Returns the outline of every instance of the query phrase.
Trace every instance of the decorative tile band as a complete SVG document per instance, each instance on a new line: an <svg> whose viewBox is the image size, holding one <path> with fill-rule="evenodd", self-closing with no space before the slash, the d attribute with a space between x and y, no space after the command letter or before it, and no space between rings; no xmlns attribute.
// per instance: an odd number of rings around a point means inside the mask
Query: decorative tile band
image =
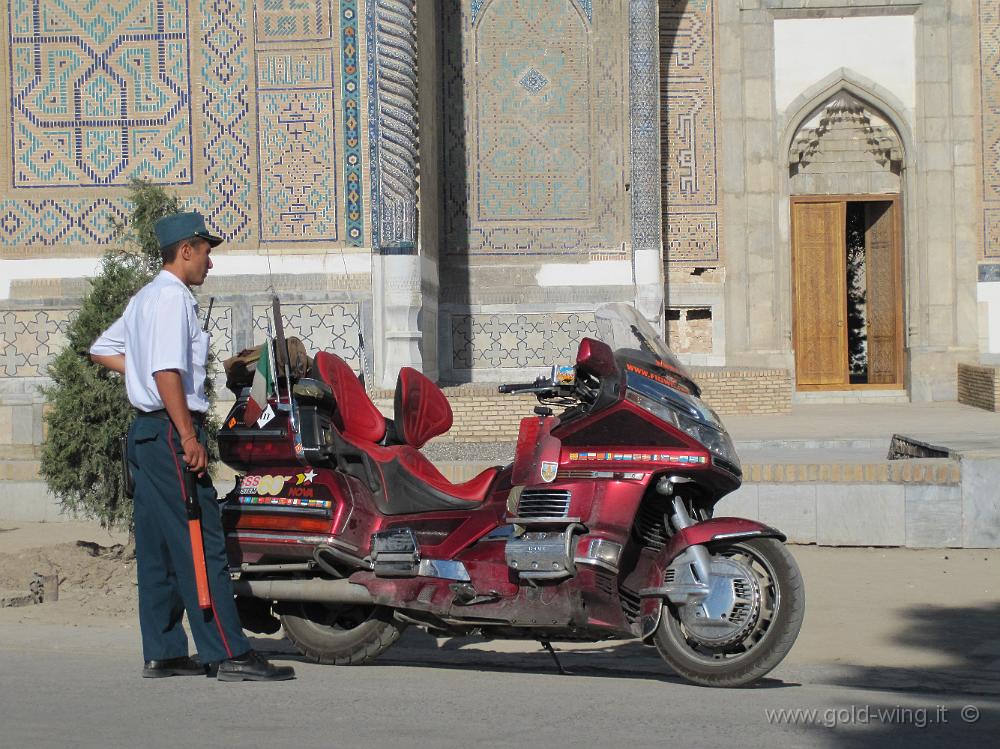
<svg viewBox="0 0 1000 749"><path fill-rule="evenodd" d="M335 142L334 62L331 49L297 49L259 52L257 56L259 161L260 179L260 238L262 242L311 242L337 239L337 156Z"/></svg>
<svg viewBox="0 0 1000 749"><path fill-rule="evenodd" d="M669 262L717 263L720 259L718 231L717 192L717 130L715 51L715 4L707 1L665 0L659 4L660 45L664 68L660 79L666 82L660 89L661 111L666 113L661 126L666 147L662 160L664 172L663 186L667 233L665 259Z"/></svg>
<svg viewBox="0 0 1000 749"><path fill-rule="evenodd" d="M364 242L364 212L361 138L361 97L357 0L341 0L340 9L342 67L341 71L342 85L344 142L345 218L347 243L353 246L362 246Z"/></svg>
<svg viewBox="0 0 1000 749"><path fill-rule="evenodd" d="M286 336L296 336L301 339L311 356L320 351L326 351L338 355L358 371L361 366L360 342L361 316L358 303L305 303L282 305L282 318ZM255 344L264 341L271 313L271 305L253 305L252 313Z"/></svg>
<svg viewBox="0 0 1000 749"><path fill-rule="evenodd" d="M662 222L659 109L659 62L658 5L655 0L638 0L629 4L630 55L629 60L630 82L631 146L631 198L633 251L646 250L660 250L662 239Z"/></svg>
<svg viewBox="0 0 1000 749"><path fill-rule="evenodd" d="M1000 74L1000 4L992 1L980 0L979 5L980 57L980 107L981 117L984 218L984 245L983 256L987 259L1000 258L1000 155Z"/></svg>
<svg viewBox="0 0 1000 749"><path fill-rule="evenodd" d="M57 244L102 245L110 243L113 238L111 220L124 221L129 209L125 200L101 199L92 201L38 200L0 200L0 245L27 246L36 245L49 246Z"/></svg>
<svg viewBox="0 0 1000 749"><path fill-rule="evenodd" d="M234 244L250 242L255 198L255 166L252 159L249 107L250 46L247 42L248 0L200 0L202 49L198 62L204 103L199 114L203 122L203 155L204 161L203 198L188 201L189 208L203 210L209 229Z"/></svg>
<svg viewBox="0 0 1000 749"><path fill-rule="evenodd" d="M332 15L330 0L254 0L256 24L255 34L258 43L285 42L320 41L332 38Z"/></svg>
<svg viewBox="0 0 1000 749"><path fill-rule="evenodd" d="M596 325L593 314L554 314L539 314L456 315L451 318L452 355L452 368L456 370L537 367L574 361L579 342L583 337L596 335Z"/></svg>

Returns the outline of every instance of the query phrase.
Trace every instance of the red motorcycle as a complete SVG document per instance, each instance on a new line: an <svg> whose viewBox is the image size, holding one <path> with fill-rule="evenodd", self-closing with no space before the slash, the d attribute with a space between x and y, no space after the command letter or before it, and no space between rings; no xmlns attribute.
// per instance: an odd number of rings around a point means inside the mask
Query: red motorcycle
<svg viewBox="0 0 1000 749"><path fill-rule="evenodd" d="M393 420L383 417L350 367L335 355L318 353L311 374L286 387L271 404L275 418L262 427L242 424L247 394L237 400L218 437L222 459L242 475L221 506L238 602L247 628L277 632L278 618L289 640L306 656L321 663L362 664L389 648L409 624L439 635L529 639L548 642L635 638L655 646L672 671L698 685L731 687L751 684L773 669L793 646L804 614L804 585L780 531L752 520L713 517L714 504L741 484L741 468L732 443L717 415L699 399L700 390L648 323L627 305L614 304L597 310L598 338L581 341L576 363L530 384L500 386L500 393L535 393L541 405L521 423L513 464L488 469L465 483L450 483L419 450L427 441L451 428L452 410L439 387L409 367L399 372Z"/></svg>

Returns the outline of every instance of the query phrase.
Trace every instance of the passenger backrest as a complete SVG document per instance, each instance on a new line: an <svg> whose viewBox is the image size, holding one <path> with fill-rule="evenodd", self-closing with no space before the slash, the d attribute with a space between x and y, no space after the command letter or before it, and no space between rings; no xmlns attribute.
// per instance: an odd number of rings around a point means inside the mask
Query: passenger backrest
<svg viewBox="0 0 1000 749"><path fill-rule="evenodd" d="M339 357L327 352L318 352L314 358L314 374L332 387L337 408L334 417L335 425L344 435L365 441L376 443L382 439L386 431L385 418L369 398L363 386L349 365Z"/></svg>
<svg viewBox="0 0 1000 749"><path fill-rule="evenodd" d="M395 394L395 405L394 422L397 435L408 444L416 448L420 448L433 437L446 433L451 427L453 422L453 414L449 403L439 387L417 370L404 366L399 372Z"/></svg>

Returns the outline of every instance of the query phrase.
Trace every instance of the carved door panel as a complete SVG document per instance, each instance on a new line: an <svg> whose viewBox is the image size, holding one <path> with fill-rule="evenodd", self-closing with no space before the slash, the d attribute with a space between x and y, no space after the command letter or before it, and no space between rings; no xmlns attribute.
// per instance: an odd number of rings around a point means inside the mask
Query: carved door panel
<svg viewBox="0 0 1000 749"><path fill-rule="evenodd" d="M839 202L799 202L792 205L793 250L793 326L797 384L807 386L846 386L848 382L848 344L846 318L846 204Z"/></svg>
<svg viewBox="0 0 1000 749"><path fill-rule="evenodd" d="M895 234L895 218L894 203L878 201L865 204L865 247L867 290L866 300L867 320L868 384L891 384L900 382L901 347L899 298L900 294L900 277L899 256Z"/></svg>

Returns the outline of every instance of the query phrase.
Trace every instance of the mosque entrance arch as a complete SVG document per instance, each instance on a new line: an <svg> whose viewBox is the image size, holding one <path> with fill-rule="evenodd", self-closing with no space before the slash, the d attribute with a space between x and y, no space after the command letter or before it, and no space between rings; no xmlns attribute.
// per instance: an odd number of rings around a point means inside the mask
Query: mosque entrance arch
<svg viewBox="0 0 1000 749"><path fill-rule="evenodd" d="M898 135L890 124L852 94L840 90L800 125L789 150L789 172L792 250L792 332L798 390L831 390L861 388L903 388L905 375L903 310L902 149Z"/></svg>

